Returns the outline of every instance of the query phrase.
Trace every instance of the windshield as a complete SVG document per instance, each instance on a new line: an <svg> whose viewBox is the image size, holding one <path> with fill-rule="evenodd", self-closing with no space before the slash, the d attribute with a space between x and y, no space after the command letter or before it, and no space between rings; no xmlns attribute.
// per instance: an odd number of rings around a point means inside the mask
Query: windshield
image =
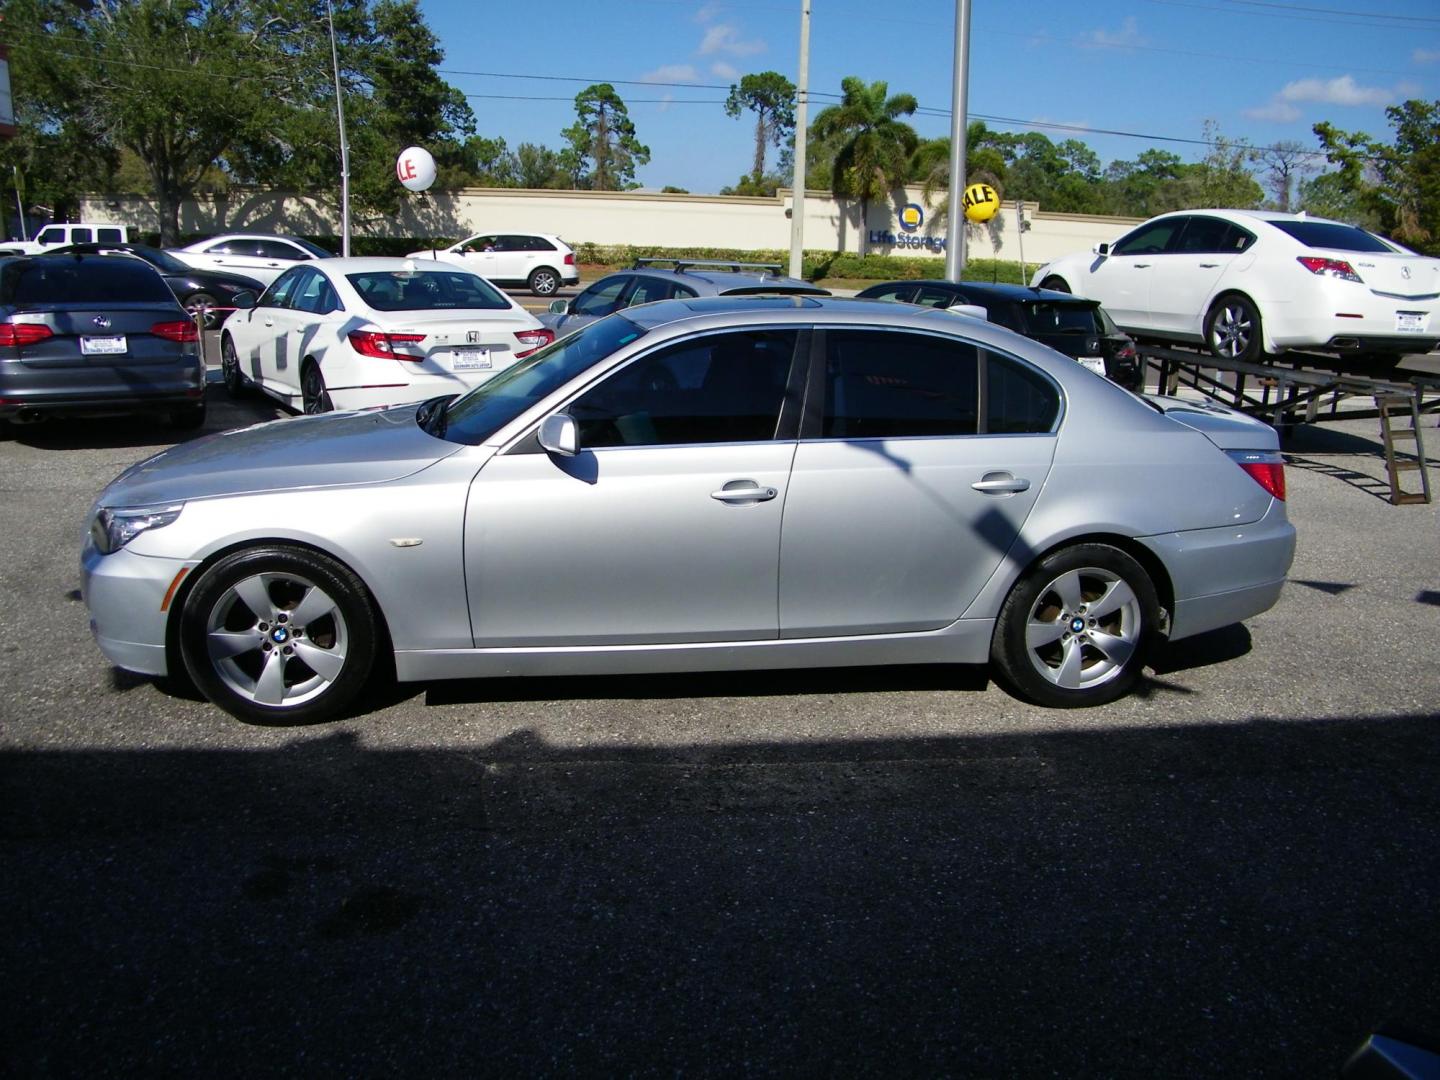
<svg viewBox="0 0 1440 1080"><path fill-rule="evenodd" d="M507 369L450 404L438 420L434 433L454 442L476 445L483 442L510 421L584 371L640 337L645 331L618 313L590 324L576 333L561 339Z"/></svg>
<svg viewBox="0 0 1440 1080"><path fill-rule="evenodd" d="M1083 333L1093 334L1106 332L1098 316L1096 305L1070 302L1034 302L1021 305L1026 323L1026 333L1033 334Z"/></svg>
<svg viewBox="0 0 1440 1080"><path fill-rule="evenodd" d="M511 309L510 301L481 277L464 270L450 270L398 271L384 270L348 274L347 279L368 306L379 311L434 311L458 309L505 310Z"/></svg>

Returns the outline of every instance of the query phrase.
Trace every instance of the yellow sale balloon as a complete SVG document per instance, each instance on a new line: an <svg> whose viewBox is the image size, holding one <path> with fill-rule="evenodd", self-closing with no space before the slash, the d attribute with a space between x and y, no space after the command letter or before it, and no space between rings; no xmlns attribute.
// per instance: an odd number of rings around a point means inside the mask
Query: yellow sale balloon
<svg viewBox="0 0 1440 1080"><path fill-rule="evenodd" d="M965 217L971 222L982 223L991 220L1001 208L998 194L990 185L976 182L965 189L963 200Z"/></svg>

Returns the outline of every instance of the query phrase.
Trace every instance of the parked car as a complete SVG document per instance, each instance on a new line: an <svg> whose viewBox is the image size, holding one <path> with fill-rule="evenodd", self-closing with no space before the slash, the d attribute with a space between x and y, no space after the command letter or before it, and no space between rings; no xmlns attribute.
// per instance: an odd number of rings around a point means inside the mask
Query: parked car
<svg viewBox="0 0 1440 1080"><path fill-rule="evenodd" d="M97 243L73 245L60 249L61 253L116 255L132 257L142 260L155 268L177 299L193 317L204 310L206 329L213 329L219 326L229 314L229 310L210 310L232 308L235 295L248 291L258 296L266 287L256 279L242 275L211 270L200 270L186 264L163 250L144 245L124 243L110 244Z"/></svg>
<svg viewBox="0 0 1440 1080"><path fill-rule="evenodd" d="M889 282L872 285L857 294L859 298L890 300L948 309L963 307L982 309L987 320L1038 341L1074 359L1086 367L1131 390L1139 392L1143 386L1143 371L1132 338L1120 331L1098 303L1052 291L1012 285L935 280Z"/></svg>
<svg viewBox="0 0 1440 1080"><path fill-rule="evenodd" d="M497 284L514 287L525 286L535 295L552 296L561 286L578 284L579 273L573 249L556 235L532 233L491 232L476 234L448 247L412 252L411 256L457 261L470 270Z"/></svg>
<svg viewBox="0 0 1440 1080"><path fill-rule="evenodd" d="M41 254L71 245L94 242L121 243L128 241L128 230L126 226L107 223L80 222L76 223L55 223L42 227L31 241L11 240L0 243L0 255Z"/></svg>
<svg viewBox="0 0 1440 1080"><path fill-rule="evenodd" d="M1098 244L1092 252L1069 255L1039 268L1031 282L1100 301L1124 331L1166 341L1204 344L1216 357L1249 361L1290 350L1323 349L1393 361L1408 353L1424 353L1440 345L1440 260L1407 253L1353 225L1304 215L1262 211L1206 210L1169 213L1146 222L1112 244Z"/></svg>
<svg viewBox="0 0 1440 1080"><path fill-rule="evenodd" d="M700 296L781 294L827 296L828 291L803 280L781 276L779 265L723 261L639 258L632 268L611 274L593 283L573 299L552 301L549 312L541 316L541 322L561 336L621 309L667 299L682 299Z"/></svg>
<svg viewBox="0 0 1440 1080"><path fill-rule="evenodd" d="M254 233L222 235L197 242L185 247L166 250L183 262L198 269L211 269L242 274L255 279L268 286L283 272L296 264L335 257L331 252L303 238Z"/></svg>
<svg viewBox="0 0 1440 1080"><path fill-rule="evenodd" d="M154 411L165 412L177 428L195 428L205 421L205 368L198 351L196 327L153 268L138 260L92 255L44 255L0 259L0 434L13 422L25 423L62 415L114 415Z"/></svg>
<svg viewBox="0 0 1440 1080"><path fill-rule="evenodd" d="M301 723L337 715L356 698L382 649L401 680L992 661L1004 684L1029 700L1060 707L1102 704L1131 689L1157 636L1178 640L1261 613L1277 600L1295 549L1275 431L1225 408L1131 395L1047 348L984 322L905 305L810 297L710 297L635 306L559 340L468 393L385 410L287 420L179 446L128 470L98 496L82 558L83 590L101 650L119 667L159 676L182 668L209 699L243 719Z"/></svg>
<svg viewBox="0 0 1440 1080"><path fill-rule="evenodd" d="M336 258L297 266L286 272L259 298L237 297L241 309L229 318L221 331L222 369L227 388L238 395L251 383L286 404L310 413L412 402L441 393L458 393L479 384L553 340L553 334L510 298L473 273L451 263L395 258Z"/></svg>

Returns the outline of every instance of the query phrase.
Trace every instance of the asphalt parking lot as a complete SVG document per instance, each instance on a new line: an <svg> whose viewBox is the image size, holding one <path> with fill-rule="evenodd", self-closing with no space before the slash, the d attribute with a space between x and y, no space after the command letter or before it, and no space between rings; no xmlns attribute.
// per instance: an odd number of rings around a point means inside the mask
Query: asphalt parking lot
<svg viewBox="0 0 1440 1080"><path fill-rule="evenodd" d="M1046 712L1012 700L977 668L878 669L728 676L520 680L388 687L355 719L304 729L247 727L203 703L109 667L90 639L76 563L87 504L116 473L174 438L148 420L113 420L31 427L0 447L7 557L0 566L0 900L10 913L0 950L0 1072L11 1074L724 1074L1330 1076L1368 1029L1389 1019L1440 1031L1440 541L1435 506L1389 506L1376 420L1300 428L1288 447L1289 508L1300 538L1290 585L1271 613L1164 651L1137 696L1092 712ZM212 385L207 432L281 415L260 398L231 401ZM1440 465L1440 431L1426 418L1432 465Z"/></svg>

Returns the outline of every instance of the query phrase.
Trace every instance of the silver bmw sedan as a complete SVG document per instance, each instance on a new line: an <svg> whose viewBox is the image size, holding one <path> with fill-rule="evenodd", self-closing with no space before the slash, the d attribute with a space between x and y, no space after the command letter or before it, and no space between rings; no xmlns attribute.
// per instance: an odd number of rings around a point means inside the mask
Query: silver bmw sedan
<svg viewBox="0 0 1440 1080"><path fill-rule="evenodd" d="M308 723L352 709L384 652L402 681L489 676L629 673L988 661L1011 692L1049 707L1095 706L1125 694L1141 675L1149 648L1249 618L1275 604L1295 549L1276 434L1267 426L1217 406L1136 396L1041 345L982 321L884 302L803 297L721 297L663 302L614 314L550 345L465 395L388 408L282 420L185 443L129 468L98 496L82 551L83 589L99 648L119 667L153 675L185 674L218 706L248 721Z"/></svg>

